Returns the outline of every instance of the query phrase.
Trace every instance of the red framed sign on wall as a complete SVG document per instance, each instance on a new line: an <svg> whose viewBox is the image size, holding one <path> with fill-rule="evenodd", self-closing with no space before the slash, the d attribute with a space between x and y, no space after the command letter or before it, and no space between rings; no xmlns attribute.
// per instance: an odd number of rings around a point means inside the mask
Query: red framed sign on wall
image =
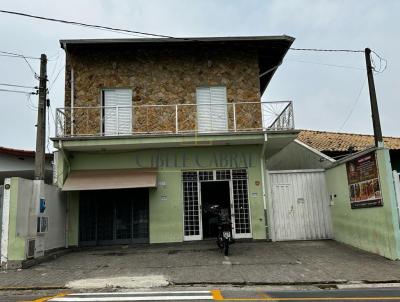
<svg viewBox="0 0 400 302"><path fill-rule="evenodd" d="M349 188L351 209L383 206L383 202L378 169L375 152L372 152L361 156L346 163L347 175Z"/></svg>

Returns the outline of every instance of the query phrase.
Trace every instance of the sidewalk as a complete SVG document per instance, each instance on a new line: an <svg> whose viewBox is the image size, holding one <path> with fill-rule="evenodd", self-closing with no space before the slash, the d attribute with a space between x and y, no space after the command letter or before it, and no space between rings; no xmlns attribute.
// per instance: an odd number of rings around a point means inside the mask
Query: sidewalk
<svg viewBox="0 0 400 302"><path fill-rule="evenodd" d="M334 283L340 283L350 281L387 282L400 280L400 262L393 261L346 246L333 241L272 242L239 242L232 246L229 257L225 257L219 251L213 241L202 242L155 245L142 245L134 247L121 246L115 247L86 249L70 253L49 262L43 263L28 269L0 272L0 288L62 288L71 286L76 287L87 284L99 284L103 281L104 286L137 287L164 286L170 284L180 285L225 284L247 285Z"/></svg>

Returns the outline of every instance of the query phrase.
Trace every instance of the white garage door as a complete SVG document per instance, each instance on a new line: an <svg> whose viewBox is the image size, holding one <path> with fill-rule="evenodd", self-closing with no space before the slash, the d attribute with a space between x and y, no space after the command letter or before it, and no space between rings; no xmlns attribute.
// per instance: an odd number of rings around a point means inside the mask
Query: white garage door
<svg viewBox="0 0 400 302"><path fill-rule="evenodd" d="M327 239L332 238L332 231L329 200L325 180L324 171L314 170L302 170L298 171L268 171L269 178L270 210L270 219L273 225L270 225L271 239L274 241L297 240L304 240Z"/></svg>

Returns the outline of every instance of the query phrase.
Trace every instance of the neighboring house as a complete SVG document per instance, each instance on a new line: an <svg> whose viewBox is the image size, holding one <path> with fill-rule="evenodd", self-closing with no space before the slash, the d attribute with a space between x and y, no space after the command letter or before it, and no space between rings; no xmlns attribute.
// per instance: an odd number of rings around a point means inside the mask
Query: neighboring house
<svg viewBox="0 0 400 302"><path fill-rule="evenodd" d="M374 139L373 135L368 135L349 133L327 132L323 131L303 130L299 133L297 140L322 153L334 159L339 159L352 153L365 150L374 146ZM384 146L389 149L390 157L393 170L400 172L400 137L384 137Z"/></svg>
<svg viewBox="0 0 400 302"><path fill-rule="evenodd" d="M333 162L351 154L374 147L374 136L368 135L349 133L344 133L309 130L301 130L295 140L289 144L279 152L268 159L266 165L268 170L283 170L316 169L325 169L331 166ZM389 149L392 168L400 173L400 137L384 137L384 146Z"/></svg>
<svg viewBox="0 0 400 302"><path fill-rule="evenodd" d="M261 103L261 97L294 39L287 36L266 37L92 40L60 40L66 56L65 107L57 109L57 134L53 139L55 147L60 151L57 169L58 183L62 190L68 192L68 245L94 245L141 242L159 243L198 240L215 237L215 218L209 208L216 203L231 210L233 222L233 237L238 238L269 239L265 214L268 210L265 189L264 162L296 138L298 131L294 130L292 102Z"/></svg>
<svg viewBox="0 0 400 302"><path fill-rule="evenodd" d="M4 184L4 179L10 177L19 177L27 179L34 179L34 162L35 152L26 150L16 149L10 148L0 147L0 185ZM52 182L53 168L53 154L46 154L46 161L45 182L49 184L53 183Z"/></svg>
<svg viewBox="0 0 400 302"><path fill-rule="evenodd" d="M49 251L60 248L65 246L65 232L66 204L63 199L63 195L57 187L53 185L53 154L45 154L45 183L35 187L34 172L35 151L31 151L0 147L0 263L0 268L20 268L26 260L42 256Z"/></svg>

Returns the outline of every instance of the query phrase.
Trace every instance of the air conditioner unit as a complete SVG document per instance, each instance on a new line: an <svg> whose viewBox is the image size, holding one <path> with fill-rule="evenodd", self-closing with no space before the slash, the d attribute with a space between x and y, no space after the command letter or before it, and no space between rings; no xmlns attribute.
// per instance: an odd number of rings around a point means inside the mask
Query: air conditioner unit
<svg viewBox="0 0 400 302"><path fill-rule="evenodd" d="M37 236L35 244L35 249L34 258L38 258L39 257L44 256L45 245L45 241L44 236L39 236L41 235Z"/></svg>
<svg viewBox="0 0 400 302"><path fill-rule="evenodd" d="M35 239L28 239L26 245L26 258L34 258L35 252Z"/></svg>

